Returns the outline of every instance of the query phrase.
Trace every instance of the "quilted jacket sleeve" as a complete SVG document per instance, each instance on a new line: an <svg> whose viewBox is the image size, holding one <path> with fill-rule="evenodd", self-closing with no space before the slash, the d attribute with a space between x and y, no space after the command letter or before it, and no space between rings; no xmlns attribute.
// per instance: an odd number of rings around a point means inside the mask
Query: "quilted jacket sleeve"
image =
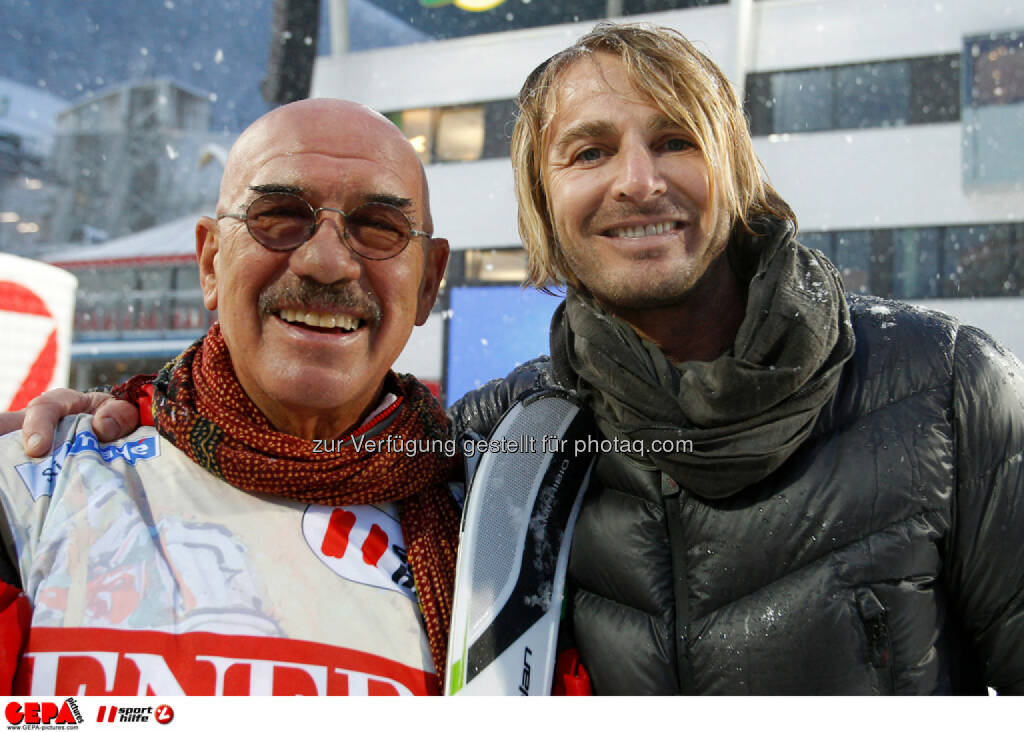
<svg viewBox="0 0 1024 732"><path fill-rule="evenodd" d="M527 362L516 368L506 377L490 381L482 387L466 394L448 409L448 414L453 423L453 434L459 436L469 431L487 437L504 412L521 396L530 392L546 388L554 388L556 384L550 369L550 359L545 356Z"/></svg>
<svg viewBox="0 0 1024 732"><path fill-rule="evenodd" d="M954 357L954 412L956 447L956 479L953 528L948 566L953 597L968 639L981 665L984 683L1000 693L1024 694L1024 462L1024 366L983 331L965 326L959 329Z"/></svg>

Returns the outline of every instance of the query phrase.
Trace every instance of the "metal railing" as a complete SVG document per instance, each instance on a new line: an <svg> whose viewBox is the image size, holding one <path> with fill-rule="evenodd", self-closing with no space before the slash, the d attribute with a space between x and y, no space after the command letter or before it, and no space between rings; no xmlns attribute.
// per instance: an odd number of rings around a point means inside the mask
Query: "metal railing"
<svg viewBox="0 0 1024 732"><path fill-rule="evenodd" d="M156 339L180 338L205 332L216 319L216 313L205 309L200 289L147 291L136 290L113 292L79 292L76 301L73 334L73 341Z"/></svg>

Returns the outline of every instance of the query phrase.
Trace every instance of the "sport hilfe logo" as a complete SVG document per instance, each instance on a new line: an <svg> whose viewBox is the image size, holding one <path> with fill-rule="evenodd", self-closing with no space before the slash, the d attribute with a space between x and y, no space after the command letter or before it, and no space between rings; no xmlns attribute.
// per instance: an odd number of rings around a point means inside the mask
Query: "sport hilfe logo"
<svg viewBox="0 0 1024 732"><path fill-rule="evenodd" d="M13 727L23 725L30 727L37 725L45 725L49 727L59 725L69 725L76 726L82 724L83 718L74 699L69 697L59 706L53 702L22 702L12 701L5 708L5 716L8 723Z"/></svg>
<svg viewBox="0 0 1024 732"><path fill-rule="evenodd" d="M101 705L98 710L96 721L100 723L119 723L148 722L151 717L160 724L167 724L173 719L174 713L170 705L164 704L154 707L150 706L144 707L124 707Z"/></svg>

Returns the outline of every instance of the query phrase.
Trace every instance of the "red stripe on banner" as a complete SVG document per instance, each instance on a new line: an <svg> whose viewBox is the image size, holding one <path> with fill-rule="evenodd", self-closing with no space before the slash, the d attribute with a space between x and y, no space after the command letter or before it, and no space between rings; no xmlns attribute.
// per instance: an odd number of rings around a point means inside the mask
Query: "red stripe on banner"
<svg viewBox="0 0 1024 732"><path fill-rule="evenodd" d="M130 696L158 695L360 695L439 694L438 676L374 654L313 642L286 638L227 635L204 632L174 633L86 628L55 628L33 627L14 684L15 696L72 696L85 695Z"/></svg>
<svg viewBox="0 0 1024 732"><path fill-rule="evenodd" d="M339 558L343 558L348 546L350 533L356 521L356 515L352 512L342 509L336 509L332 512L321 547L323 555Z"/></svg>
<svg viewBox="0 0 1024 732"><path fill-rule="evenodd" d="M0 695L5 696L12 694L15 675L22 649L27 639L32 610L27 598L18 587L0 581Z"/></svg>
<svg viewBox="0 0 1024 732"><path fill-rule="evenodd" d="M45 303L37 294L22 285L8 281L0 281L0 310L9 312L13 312L50 317L52 316Z"/></svg>
<svg viewBox="0 0 1024 732"><path fill-rule="evenodd" d="M365 563L375 567L388 548L388 537L386 533L378 524L374 523L363 545L363 559Z"/></svg>
<svg viewBox="0 0 1024 732"><path fill-rule="evenodd" d="M43 348L34 361L8 407L6 411L17 411L27 406L28 402L45 391L51 382L55 371L57 358L57 332L55 328L50 334Z"/></svg>

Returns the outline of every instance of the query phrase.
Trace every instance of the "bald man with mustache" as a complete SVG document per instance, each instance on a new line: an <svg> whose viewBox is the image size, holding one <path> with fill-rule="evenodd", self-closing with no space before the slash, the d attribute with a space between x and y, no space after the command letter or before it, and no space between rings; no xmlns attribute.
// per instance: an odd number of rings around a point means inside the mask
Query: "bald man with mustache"
<svg viewBox="0 0 1024 732"><path fill-rule="evenodd" d="M6 694L437 694L446 651L459 510L447 484L454 457L439 450L397 454L355 447L396 437L436 446L448 433L442 408L416 378L390 371L415 326L427 321L448 259L448 241L434 237L424 171L410 144L392 123L367 107L339 100L308 100L274 109L240 135L226 163L215 217L201 217L196 226L196 248L204 304L220 316L209 332L153 377L133 379L121 392L151 405L152 422L107 445L87 417L68 418L59 425L49 458L28 460L18 433L0 438L1 641L0 686Z"/></svg>

